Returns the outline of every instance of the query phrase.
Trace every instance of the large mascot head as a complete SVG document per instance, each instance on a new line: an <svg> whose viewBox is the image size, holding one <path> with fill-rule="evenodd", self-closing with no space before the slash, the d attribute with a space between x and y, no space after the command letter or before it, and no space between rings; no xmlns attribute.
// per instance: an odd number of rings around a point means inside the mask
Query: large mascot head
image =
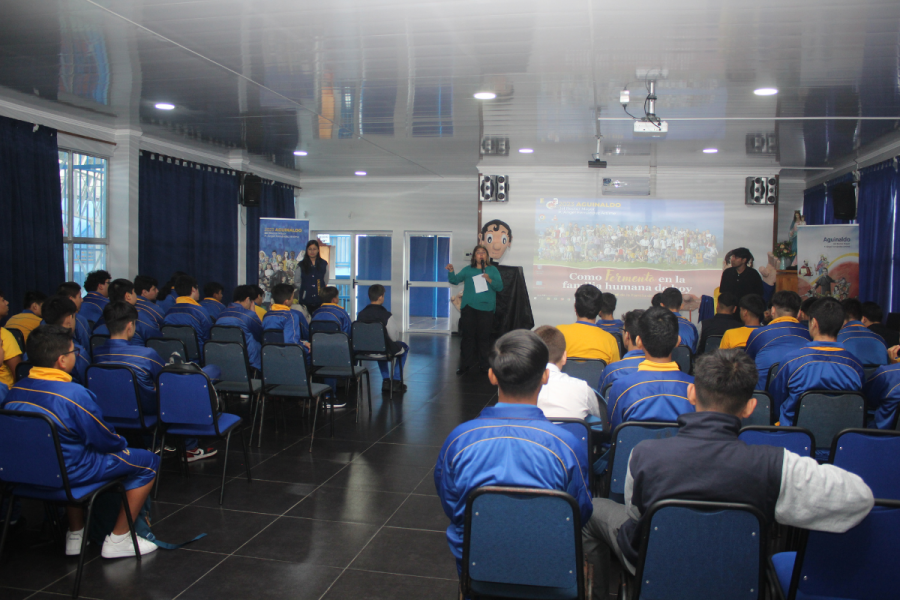
<svg viewBox="0 0 900 600"><path fill-rule="evenodd" d="M494 219L484 225L479 236L479 242L487 248L490 258L494 262L499 262L511 244L513 238L511 230L508 224L500 220Z"/></svg>

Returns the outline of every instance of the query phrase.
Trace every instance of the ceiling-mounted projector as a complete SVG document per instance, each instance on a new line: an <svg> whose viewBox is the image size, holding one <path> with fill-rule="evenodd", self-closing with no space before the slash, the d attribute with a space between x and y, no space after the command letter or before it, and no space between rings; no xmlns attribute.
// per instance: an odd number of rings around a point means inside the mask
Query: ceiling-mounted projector
<svg viewBox="0 0 900 600"><path fill-rule="evenodd" d="M607 161L600 160L596 158L588 161L588 168L607 168Z"/></svg>
<svg viewBox="0 0 900 600"><path fill-rule="evenodd" d="M662 137L666 135L668 131L668 123L665 121L644 119L634 120L634 128L633 130L636 135L647 137Z"/></svg>

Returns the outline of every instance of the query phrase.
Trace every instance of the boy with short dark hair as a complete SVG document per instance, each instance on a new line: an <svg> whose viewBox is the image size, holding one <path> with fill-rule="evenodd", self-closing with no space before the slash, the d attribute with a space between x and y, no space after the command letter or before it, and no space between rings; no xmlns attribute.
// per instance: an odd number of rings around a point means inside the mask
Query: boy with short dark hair
<svg viewBox="0 0 900 600"><path fill-rule="evenodd" d="M29 333L41 324L42 317L41 308L43 303L47 298L45 293L38 291L30 291L25 294L23 305L25 308L22 312L9 318L5 326L7 328L19 329L26 341Z"/></svg>
<svg viewBox="0 0 900 600"><path fill-rule="evenodd" d="M74 340L75 317L77 309L74 303L68 298L56 296L44 302L43 323L47 325L52 325L66 328L73 332L73 339L76 361L70 373L74 382L82 385L86 385L86 371L91 361L91 356L87 349Z"/></svg>
<svg viewBox="0 0 900 600"><path fill-rule="evenodd" d="M205 308L213 323L216 323L219 316L226 308L222 301L224 296L224 288L222 284L217 282L207 282L204 286L203 299L200 304Z"/></svg>
<svg viewBox="0 0 900 600"><path fill-rule="evenodd" d="M253 368L261 369L261 345L263 326L252 307L254 306L251 297L253 291L251 286L244 285L236 287L232 297L233 301L219 316L215 324L223 326L236 326L242 330L249 363Z"/></svg>
<svg viewBox="0 0 900 600"><path fill-rule="evenodd" d="M351 321L349 316L345 310L338 304L339 292L338 288L334 286L328 286L318 295L323 304L319 308L315 310L311 317L311 322L319 321L321 320L334 322L338 324L341 332L351 335Z"/></svg>
<svg viewBox="0 0 900 600"><path fill-rule="evenodd" d="M846 313L845 323L838 335L837 340L850 352L858 358L863 365L884 365L889 364L886 342L881 336L871 331L862 321L862 304L857 298L850 298L840 302Z"/></svg>
<svg viewBox="0 0 900 600"><path fill-rule="evenodd" d="M637 371L638 367L645 359L644 351L638 347L636 341L639 336L638 323L641 316L645 311L640 309L627 312L624 316L622 334L626 353L621 360L607 366L602 373L597 389L602 393L617 380Z"/></svg>
<svg viewBox="0 0 900 600"><path fill-rule="evenodd" d="M809 297L802 301L798 313L797 318L800 324L808 327L809 317L809 311L812 306L819 298L813 297Z"/></svg>
<svg viewBox="0 0 900 600"><path fill-rule="evenodd" d="M881 336L888 348L895 346L900 345L900 332L888 328L882 323L883 319L883 311L881 307L878 303L869 301L862 303L861 310L861 322L871 331Z"/></svg>
<svg viewBox="0 0 900 600"><path fill-rule="evenodd" d="M369 287L368 294L370 304L358 313L357 321L364 323L380 322L385 326L386 344L391 353L399 355L393 376L393 389L402 392L406 391L407 387L401 380L401 373L408 357L409 346L400 340L401 334L401 326L397 319L384 306L386 290L382 284L374 284ZM383 378L382 391L389 391L391 384L390 361L378 361L379 368Z"/></svg>
<svg viewBox="0 0 900 600"><path fill-rule="evenodd" d="M81 307L83 303L83 299L81 295L82 288L77 282L64 282L57 287L56 295L68 298L74 303L79 312L75 315L76 323L74 333L75 339L82 347L89 348L90 346L91 327L88 321L81 312Z"/></svg>
<svg viewBox="0 0 900 600"><path fill-rule="evenodd" d="M76 351L70 330L54 325L43 325L33 331L27 343L28 358L34 364L28 378L21 381L10 391L2 405L2 409L32 412L37 408L43 414L50 414L56 422L70 483L73 488L119 477L123 478L132 519L136 519L150 492L159 467L159 458L151 452L128 447L123 437L116 434L113 427L105 423L94 394L80 385L72 383L70 373L74 367ZM135 556L135 550L129 533L126 515L122 508L112 531L102 544L101 555L105 558ZM66 555L80 555L84 529L84 517L81 507L68 507L69 530L66 539ZM142 555L154 552L158 546L138 536L138 550Z"/></svg>
<svg viewBox="0 0 900 600"><path fill-rule="evenodd" d="M861 478L831 465L820 465L813 458L799 456L780 447L746 444L738 439L742 419L752 414L757 402L752 395L757 379L755 363L741 350L721 350L697 358L695 379L687 390L688 400L697 410L680 416L678 434L671 438L645 441L635 447L628 461L624 505L608 499L593 499L594 514L583 530L585 558L594 565L596 598L605 597L608 589L609 549L615 552L624 568L634 574L641 542L641 519L655 502L667 499L697 500L751 504L762 512L768 521L801 528L841 533L857 525L870 511L874 503L872 492Z"/></svg>
<svg viewBox="0 0 900 600"><path fill-rule="evenodd" d="M546 368L549 373L548 381L542 387L538 398L537 407L549 418L567 418L596 420L599 424L600 412L596 394L586 381L571 376L561 371L567 360L565 337L556 327L546 325L536 328L535 333L547 346L549 355Z"/></svg>
<svg viewBox="0 0 900 600"><path fill-rule="evenodd" d="M707 341L710 336L723 336L728 330L741 327L741 323L734 318L734 313L737 308L738 300L733 294L725 292L719 295L717 300L716 309L716 313L712 318L704 320L700 322L700 336L698 346L698 355L707 352Z"/></svg>
<svg viewBox="0 0 900 600"><path fill-rule="evenodd" d="M158 280L152 277L145 275L137 275L134 280L134 292L138 296L135 307L138 311L142 321L149 325L152 322L155 329L160 330L162 326L165 313L156 303L159 291L158 286Z"/></svg>
<svg viewBox="0 0 900 600"><path fill-rule="evenodd" d="M2 347L4 357L2 362L0 362L0 382L8 387L12 387L14 382L15 374L15 369L22 360L23 350L13 335L5 328L0 328L0 347ZM9 307L9 302L4 298L4 293L0 289L0 322L8 315Z"/></svg>
<svg viewBox="0 0 900 600"><path fill-rule="evenodd" d="M267 312L263 305L265 298L265 292L259 285L253 284L248 284L252 288L253 294L252 299L254 304L253 309L261 322Z"/></svg>
<svg viewBox="0 0 900 600"><path fill-rule="evenodd" d="M746 294L739 301L739 315L744 327L733 328L725 332L720 344L720 349L744 348L751 333L759 329L766 310L765 302L761 296L754 294Z"/></svg>
<svg viewBox="0 0 900 600"><path fill-rule="evenodd" d="M780 361L784 355L808 343L811 339L808 326L800 324L797 317L801 303L800 295L792 291L779 291L772 296L772 321L764 327L754 330L749 335L745 349L748 355L755 360L759 376L756 390L765 390L769 371L773 364Z"/></svg>
<svg viewBox="0 0 900 600"><path fill-rule="evenodd" d="M576 323L558 325L557 329L565 335L567 355L572 358L598 359L603 360L609 365L620 359L618 345L614 337L596 325L596 320L601 308L602 293L596 286L589 284L583 284L576 290L574 307L576 318Z"/></svg>
<svg viewBox="0 0 900 600"><path fill-rule="evenodd" d="M609 390L608 397L611 430L625 421L676 421L681 414L694 411L687 399L687 386L693 382L693 377L682 372L670 356L680 340L678 319L669 309L660 307L646 310L638 321L637 347L644 352L645 358L638 366L636 372L618 379Z"/></svg>
<svg viewBox="0 0 900 600"><path fill-rule="evenodd" d="M600 303L600 314L598 319L596 325L608 333L613 334L621 334L624 321L614 318L614 314L617 304L617 299L615 295L611 293L602 293Z"/></svg>
<svg viewBox="0 0 900 600"><path fill-rule="evenodd" d="M84 289L88 292L84 298L84 301L79 311L87 320L95 324L99 321L102 316L102 312L108 302L108 287L111 281L111 276L106 270L98 270L89 272L84 283Z"/></svg>
<svg viewBox="0 0 900 600"><path fill-rule="evenodd" d="M662 306L673 313L676 317L678 322L680 339L680 344L687 346L696 354L699 337L698 331L692 322L682 316L680 312L683 302L683 295L679 289L674 287L670 287L663 290L661 300Z"/></svg>
<svg viewBox="0 0 900 600"><path fill-rule="evenodd" d="M166 313L164 320L164 325L189 325L195 330L197 336L198 350L202 358L203 354L203 346L209 339L212 322L207 312L198 302L199 294L196 281L192 276L181 276L176 279L173 287L177 296L175 303Z"/></svg>
<svg viewBox="0 0 900 600"><path fill-rule="evenodd" d="M110 303L123 302L136 307L138 299L133 283L126 279L117 279L109 284L108 293ZM130 338L130 345L137 346L144 346L147 339L162 337L161 331L155 327L155 321L148 315L139 312L134 335ZM101 335L110 335L109 330L105 321L105 316L101 318L94 330L94 334Z"/></svg>

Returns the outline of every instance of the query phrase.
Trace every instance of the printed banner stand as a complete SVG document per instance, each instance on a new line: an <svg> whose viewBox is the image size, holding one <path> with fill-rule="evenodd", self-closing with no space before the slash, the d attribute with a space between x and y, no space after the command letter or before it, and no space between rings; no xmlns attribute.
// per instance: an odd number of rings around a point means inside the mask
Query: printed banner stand
<svg viewBox="0 0 900 600"><path fill-rule="evenodd" d="M260 249L258 259L258 284L265 293L264 303L271 303L271 288L278 284L285 283L293 285L295 269L304 256L306 245L309 239L309 220L295 219L260 218Z"/></svg>
<svg viewBox="0 0 900 600"><path fill-rule="evenodd" d="M806 225L798 227L797 239L798 291L802 298L830 296L840 300L857 297L859 293L859 225Z"/></svg>

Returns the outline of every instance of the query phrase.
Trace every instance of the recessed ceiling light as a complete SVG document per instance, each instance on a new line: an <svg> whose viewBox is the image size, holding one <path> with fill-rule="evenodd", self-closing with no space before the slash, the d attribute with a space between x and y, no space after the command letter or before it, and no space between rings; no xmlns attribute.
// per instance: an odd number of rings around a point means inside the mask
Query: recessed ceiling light
<svg viewBox="0 0 900 600"><path fill-rule="evenodd" d="M357 176L366 176L367 174L367 172L363 171L356 171L355 174Z"/></svg>
<svg viewBox="0 0 900 600"><path fill-rule="evenodd" d="M718 149L716 148L706 148L701 152L708 154L713 154L718 153Z"/></svg>
<svg viewBox="0 0 900 600"><path fill-rule="evenodd" d="M474 98L481 100L490 100L496 98L496 94L492 92L479 92L474 94Z"/></svg>
<svg viewBox="0 0 900 600"><path fill-rule="evenodd" d="M778 92L777 88L761 88L754 90L754 94L760 96L767 96L776 95Z"/></svg>
<svg viewBox="0 0 900 600"><path fill-rule="evenodd" d="M154 107L160 110L173 110L175 107L175 105L168 103L156 103Z"/></svg>
<svg viewBox="0 0 900 600"><path fill-rule="evenodd" d="M531 148L521 148L517 151L519 151L519 153L528 154L530 154L534 152L535 151Z"/></svg>
<svg viewBox="0 0 900 600"><path fill-rule="evenodd" d="M301 150L297 150L292 153L296 156L307 156L308 152L306 151Z"/></svg>

